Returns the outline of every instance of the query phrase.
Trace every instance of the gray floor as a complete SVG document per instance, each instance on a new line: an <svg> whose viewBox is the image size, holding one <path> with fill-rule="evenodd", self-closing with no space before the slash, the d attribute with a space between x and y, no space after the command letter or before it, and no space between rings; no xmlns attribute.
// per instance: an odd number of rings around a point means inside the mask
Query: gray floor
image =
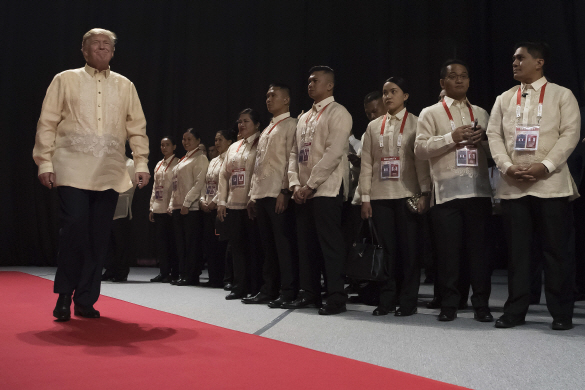
<svg viewBox="0 0 585 390"><path fill-rule="evenodd" d="M585 389L585 302L577 302L574 319L575 329L559 333L550 329L551 319L544 304L532 306L527 318L527 325L507 330L494 329L493 324L479 323L473 320L473 312L469 310L460 311L458 320L450 323L439 323L436 319L438 311L419 306L419 314L411 317L399 318L392 316L374 317L370 314L374 307L348 304L348 313L329 317L318 316L314 308L292 311L242 304L238 301L226 301L224 290L195 287L177 287L166 284L152 284L147 281L158 272L153 268L133 268L128 283L103 282L102 294L151 308L179 315L222 327L262 336L442 381L476 389ZM494 275L491 305L495 316L500 316L507 292L505 273L500 271ZM55 268L19 267L0 267L0 271L19 271L53 280ZM433 287L422 285L420 292L421 302L429 299Z"/></svg>

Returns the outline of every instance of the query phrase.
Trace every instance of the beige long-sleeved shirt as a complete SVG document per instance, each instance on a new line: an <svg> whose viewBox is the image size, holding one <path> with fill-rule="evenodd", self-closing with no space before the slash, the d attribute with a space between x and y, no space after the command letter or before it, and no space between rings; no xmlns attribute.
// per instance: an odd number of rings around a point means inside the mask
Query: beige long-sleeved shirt
<svg viewBox="0 0 585 390"><path fill-rule="evenodd" d="M272 119L270 123L260 136L258 144L255 165L250 187L250 199L253 200L269 197L276 197L280 194L281 190L289 188L288 173L289 155L293 144L297 123L297 119L291 118L289 111Z"/></svg>
<svg viewBox="0 0 585 390"><path fill-rule="evenodd" d="M521 125L537 124L537 111L541 89L547 81L545 76L530 85L521 84L522 92L528 95L521 98L521 117L517 119L516 114L518 85L512 88L497 97L490 119L487 132L491 151L501 176L496 189L496 197L502 199L513 199L528 195L544 198L561 197L576 198L579 194L565 162L579 141L580 133L580 113L578 103L571 90L550 82L546 85L540 124L538 147L537 151L515 151L516 122ZM534 182L528 181L517 181L504 174L511 165L527 165L540 162L544 164L550 172L544 178Z"/></svg>
<svg viewBox="0 0 585 390"><path fill-rule="evenodd" d="M489 153L489 148L486 141L477 145L478 157L477 156L478 167L458 167L456 163L456 145L452 137L452 130L449 118L441 102L439 102L422 110L418 121L415 145L415 157L424 160L429 160L432 180L434 188L434 197L436 205L455 199L461 199L473 197L491 197L492 193L489 181L489 176L487 166L487 157ZM446 96L444 100L449 108L455 124L455 128L465 125L472 125L468 107L468 100L456 101ZM483 109L475 105L471 105L474 116L480 126L486 130L489 117L488 113Z"/></svg>
<svg viewBox="0 0 585 390"><path fill-rule="evenodd" d="M147 164L149 151L148 138L146 134L146 120L135 88L132 82L123 76L109 70L99 72L87 65L83 68L65 71L55 76L47 91L38 123L33 157L38 167L38 174L55 172L55 186L69 186L81 189L100 191L111 189L121 193L133 187L125 165L125 143L127 139L133 152L136 172L149 172Z"/></svg>
<svg viewBox="0 0 585 390"><path fill-rule="evenodd" d="M254 168L260 131L252 135L231 145L228 149L221 170L219 177L219 192L218 194L219 206L225 206L230 209L245 209L248 203L251 178ZM232 186L232 179L240 177L243 173L244 181Z"/></svg>
<svg viewBox="0 0 585 390"><path fill-rule="evenodd" d="M132 218L132 211L131 209L133 198L137 183L133 180L135 176L135 172L134 163L132 159L126 157L126 166L133 185L132 187L123 193L119 193L118 200L113 218L114 220L129 217L130 221Z"/></svg>
<svg viewBox="0 0 585 390"><path fill-rule="evenodd" d="M219 184L219 178L222 166L226 156L227 152L225 152L211 160L208 168L205 180L206 180L206 185L202 189L201 196L201 200L207 202L213 202L218 204L218 197L217 199Z"/></svg>
<svg viewBox="0 0 585 390"><path fill-rule="evenodd" d="M312 109L300 117L297 126L295 138L289 160L289 187L292 191L296 185L302 186L306 185L317 190L314 196L333 197L338 196L342 182L344 186L344 199L347 199L349 188L348 142L352 126L352 118L348 111L341 105L334 101L333 96L312 105ZM298 156L305 143L311 143L307 163L299 163Z"/></svg>
<svg viewBox="0 0 585 390"><path fill-rule="evenodd" d="M173 170L179 160L173 153L173 155L158 162L155 168L153 178L154 182L150 202L150 211L157 214L161 214L166 213L169 205L172 192L172 186ZM156 199L156 191L160 191L161 197L160 199Z"/></svg>
<svg viewBox="0 0 585 390"><path fill-rule="evenodd" d="M379 138L384 120L384 116L377 118L370 123L363 137L361 160L361 171L359 181L359 189L362 202L370 202L370 200L389 199L397 199L410 197L420 192L430 191L431 183L429 165L428 161L414 158L414 147L418 118L409 112L404 127L400 148L398 144L398 140L401 126L406 110L404 109L394 116L387 115L383 138L383 148L380 148ZM401 170L399 179L382 180L380 170L382 157L399 156L401 164Z"/></svg>
<svg viewBox="0 0 585 390"><path fill-rule="evenodd" d="M185 155L177 164L173 169L173 189L169 206L172 209L179 209L184 206L189 208L190 211L195 210L199 210L199 200L202 189L205 184L205 177L208 168L209 162L204 152L198 148Z"/></svg>

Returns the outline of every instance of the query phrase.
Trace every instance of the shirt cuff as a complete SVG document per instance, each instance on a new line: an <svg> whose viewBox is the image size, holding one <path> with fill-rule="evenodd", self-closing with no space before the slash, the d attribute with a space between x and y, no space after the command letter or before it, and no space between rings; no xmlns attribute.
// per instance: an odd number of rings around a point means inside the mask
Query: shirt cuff
<svg viewBox="0 0 585 390"><path fill-rule="evenodd" d="M226 206L226 201L219 201L218 206Z"/></svg>
<svg viewBox="0 0 585 390"><path fill-rule="evenodd" d="M147 163L145 163L141 162L141 163L136 164L135 168L135 172L138 173L150 173L148 167Z"/></svg>
<svg viewBox="0 0 585 390"><path fill-rule="evenodd" d="M501 171L503 175L505 175L507 171L513 164L509 162L505 162L502 167L503 168L499 171Z"/></svg>
<svg viewBox="0 0 585 390"><path fill-rule="evenodd" d="M361 199L362 203L365 202L370 202L370 195L361 195Z"/></svg>
<svg viewBox="0 0 585 390"><path fill-rule="evenodd" d="M294 187L296 186L300 186L300 182L299 182L295 180L295 181L290 182L289 185L289 190L294 191Z"/></svg>
<svg viewBox="0 0 585 390"><path fill-rule="evenodd" d="M429 185L424 185L420 187L421 192L430 192L431 190L431 186Z"/></svg>
<svg viewBox="0 0 585 390"><path fill-rule="evenodd" d="M52 162L45 162L47 163L42 163L38 168L38 175L49 172L52 173L54 172L53 166Z"/></svg>
<svg viewBox="0 0 585 390"><path fill-rule="evenodd" d="M548 160L543 160L542 163L547 168L549 173L553 173L556 168L554 164Z"/></svg>
<svg viewBox="0 0 585 390"><path fill-rule="evenodd" d="M308 187L314 190L317 190L319 186L319 185L314 182L316 181L311 178L310 177L306 184Z"/></svg>
<svg viewBox="0 0 585 390"><path fill-rule="evenodd" d="M454 144L455 143L452 136L452 131L444 136L445 141L447 144L448 145Z"/></svg>
<svg viewBox="0 0 585 390"><path fill-rule="evenodd" d="M191 207L193 203L194 202L189 202L185 201L183 204L183 207L191 208Z"/></svg>

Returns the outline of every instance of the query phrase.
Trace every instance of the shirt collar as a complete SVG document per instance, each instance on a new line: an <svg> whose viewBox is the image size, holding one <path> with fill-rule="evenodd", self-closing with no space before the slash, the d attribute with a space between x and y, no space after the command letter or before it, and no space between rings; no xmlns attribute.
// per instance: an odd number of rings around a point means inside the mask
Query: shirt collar
<svg viewBox="0 0 585 390"><path fill-rule="evenodd" d="M402 110L395 115L391 116L388 117L389 121L392 117L396 117L398 120L402 120L404 115L406 111L406 107L405 106Z"/></svg>
<svg viewBox="0 0 585 390"><path fill-rule="evenodd" d="M175 154L172 155L166 159L164 159L165 164L169 164L175 156Z"/></svg>
<svg viewBox="0 0 585 390"><path fill-rule="evenodd" d="M530 84L535 91L539 91L543 85L547 83L547 80L544 76L542 77L536 81ZM522 84L522 91L526 91L526 88L527 84L523 83Z"/></svg>
<svg viewBox="0 0 585 390"><path fill-rule="evenodd" d="M443 99L449 108L454 104L458 104L471 105L467 98L464 99L459 101L454 100L454 99L447 96L446 95Z"/></svg>
<svg viewBox="0 0 585 390"><path fill-rule="evenodd" d="M87 64L85 66L85 71L92 77L93 77L98 74L104 72L105 74L105 78L108 78L110 74L110 67L104 71L101 71L101 72Z"/></svg>
<svg viewBox="0 0 585 390"><path fill-rule="evenodd" d="M318 103L314 103L312 108L316 110L316 111L320 111L326 106L332 102L336 101L335 100L333 96L331 96L323 100Z"/></svg>
<svg viewBox="0 0 585 390"><path fill-rule="evenodd" d="M243 140L245 144L246 143L252 143L260 136L261 132L257 131L252 135Z"/></svg>
<svg viewBox="0 0 585 390"><path fill-rule="evenodd" d="M287 112L275 117L271 120L271 124L274 123L276 123L280 121L289 117L290 117L290 112Z"/></svg>

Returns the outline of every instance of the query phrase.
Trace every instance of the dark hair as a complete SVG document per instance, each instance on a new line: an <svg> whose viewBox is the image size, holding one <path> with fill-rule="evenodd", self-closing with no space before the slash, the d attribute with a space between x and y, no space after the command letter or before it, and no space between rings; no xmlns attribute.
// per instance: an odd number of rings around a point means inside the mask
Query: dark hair
<svg viewBox="0 0 585 390"><path fill-rule="evenodd" d="M392 76L385 81L385 83L393 83L397 85L402 91L405 94L409 94L409 98L410 98L409 87L407 81L403 78L399 76ZM409 99L407 99L404 103L405 106L407 104Z"/></svg>
<svg viewBox="0 0 585 390"><path fill-rule="evenodd" d="M521 47L525 48L530 55L534 58L539 59L544 59L543 70L546 66L550 56L550 47L547 43L543 42L521 42L516 44L514 50L516 50Z"/></svg>
<svg viewBox="0 0 585 390"><path fill-rule="evenodd" d="M200 136L199 132L195 131L194 128L189 128L183 133L189 133L194 136L195 139L201 140L201 136Z"/></svg>
<svg viewBox="0 0 585 390"><path fill-rule="evenodd" d="M309 74L320 71L326 73L326 74L330 74L333 80L334 83L335 81L335 73L333 69L331 67L327 66L314 66L309 70Z"/></svg>
<svg viewBox="0 0 585 390"><path fill-rule="evenodd" d="M376 100L378 100L382 98L382 95L380 91L374 91L367 94L364 99L364 105Z"/></svg>
<svg viewBox="0 0 585 390"><path fill-rule="evenodd" d="M447 76L447 67L451 65L458 64L464 66L469 74L469 68L467 64L461 60L457 59L449 59L442 65L440 73L440 78L444 80Z"/></svg>
<svg viewBox="0 0 585 390"><path fill-rule="evenodd" d="M232 140L230 141L235 142L237 138L237 134L232 130L220 130L215 134L219 134L227 140Z"/></svg>
<svg viewBox="0 0 585 390"><path fill-rule="evenodd" d="M164 139L168 139L171 143L172 145L176 145L176 143L174 137L168 135L161 137L161 142Z"/></svg>
<svg viewBox="0 0 585 390"><path fill-rule="evenodd" d="M291 94L291 90L289 86L283 83L273 83L269 85L269 89L272 88L278 88L281 90L285 91L286 93L289 97L290 99Z"/></svg>
<svg viewBox="0 0 585 390"><path fill-rule="evenodd" d="M243 110L238 114L238 117L244 114L248 114L255 125L256 124L260 124L260 118L259 113L251 108L247 108Z"/></svg>

